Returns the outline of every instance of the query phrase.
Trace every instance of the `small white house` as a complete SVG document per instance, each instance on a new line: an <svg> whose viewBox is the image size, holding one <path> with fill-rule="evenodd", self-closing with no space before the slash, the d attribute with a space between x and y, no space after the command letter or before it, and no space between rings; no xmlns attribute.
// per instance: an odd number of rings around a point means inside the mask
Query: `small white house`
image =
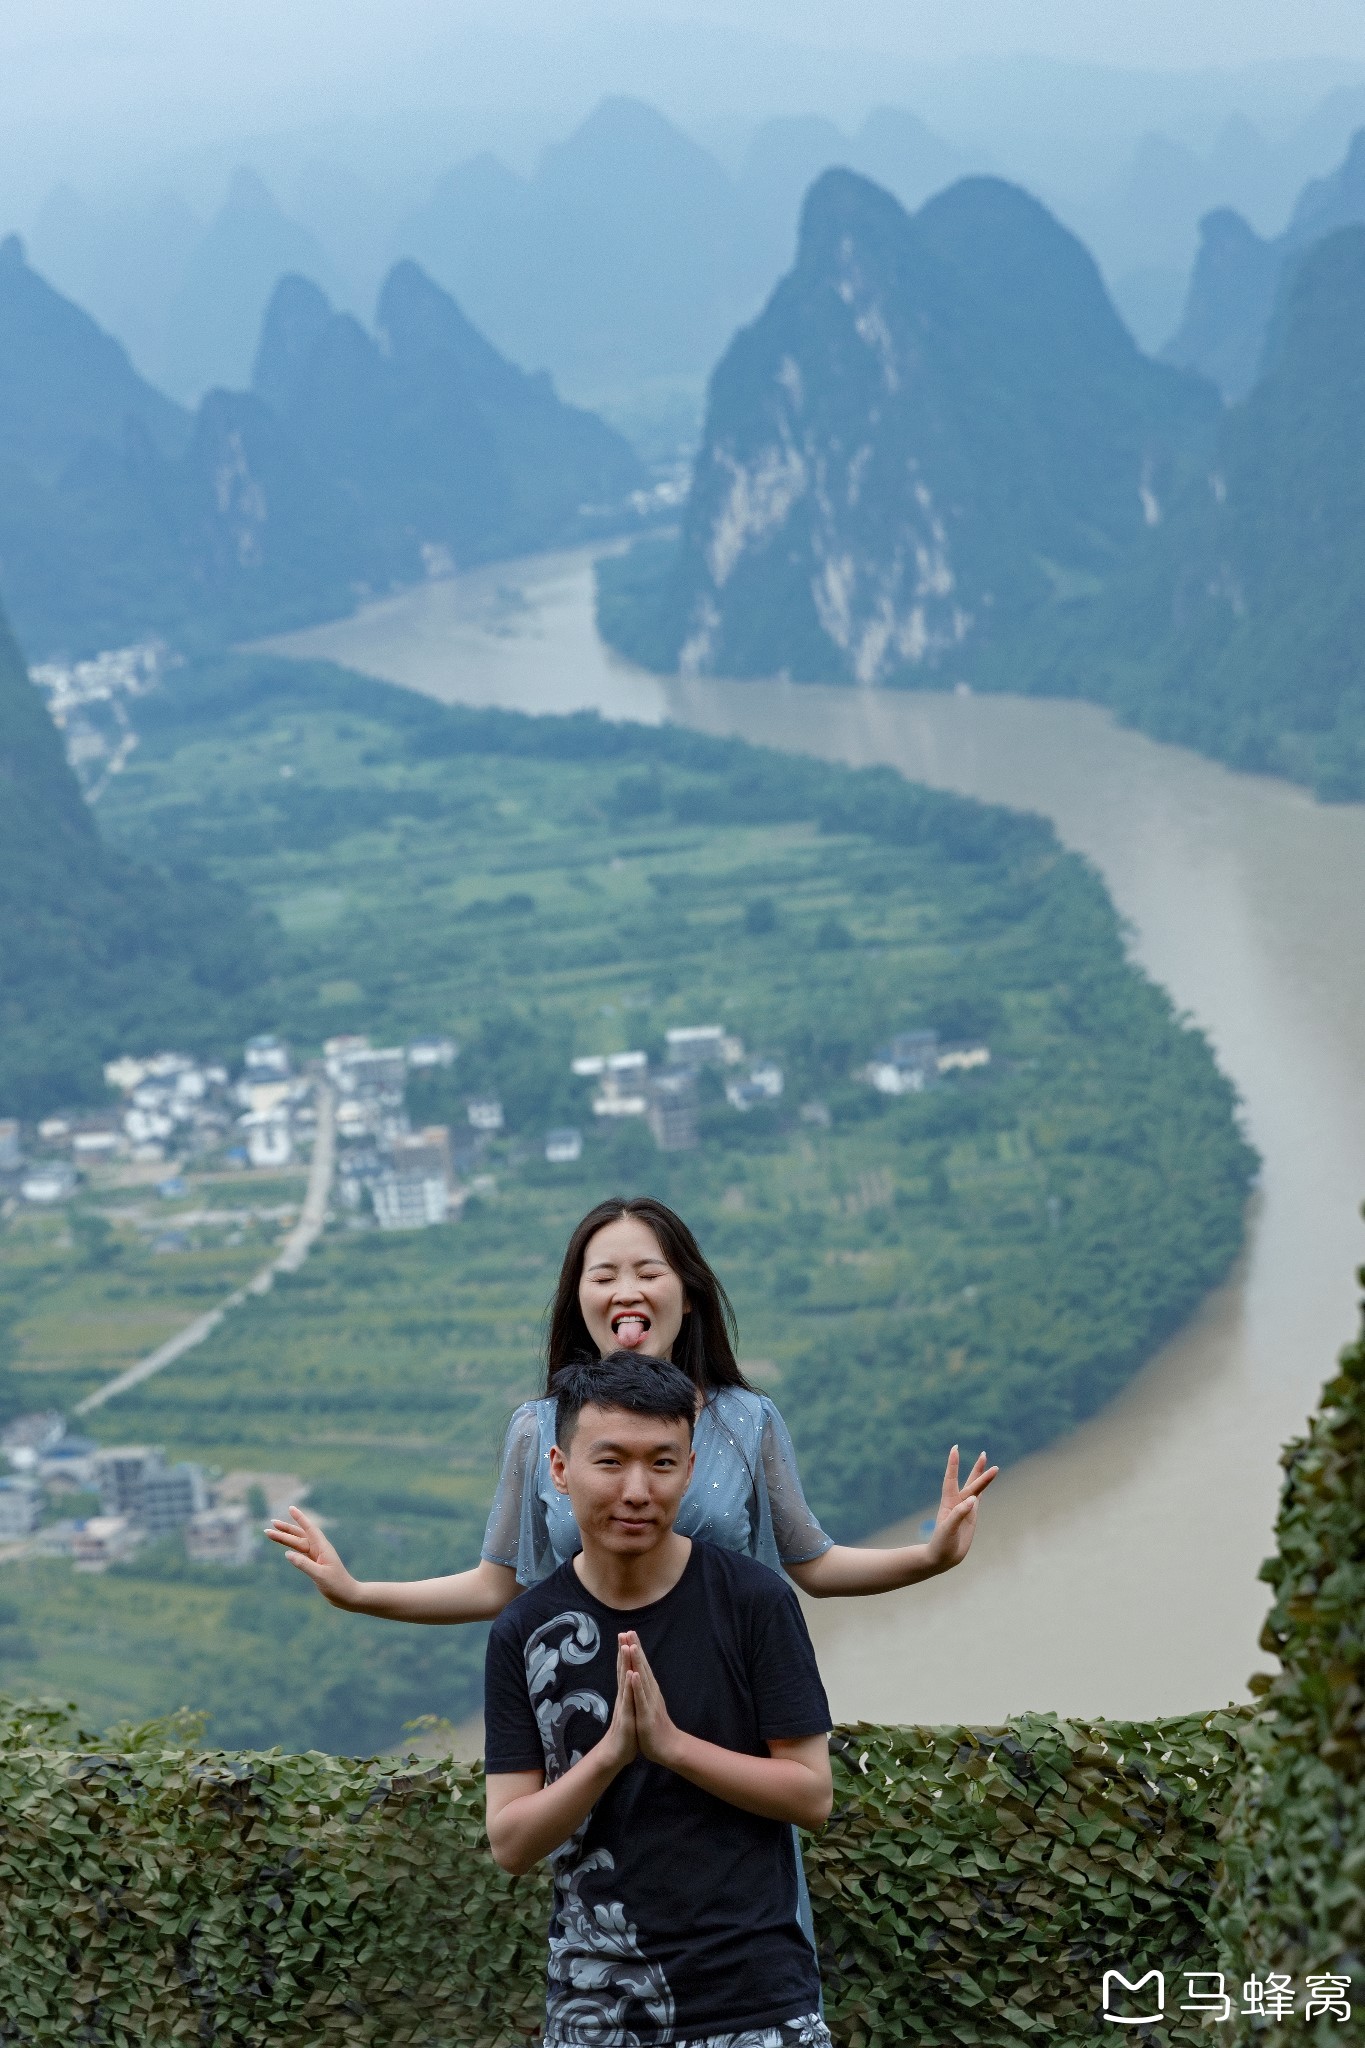
<svg viewBox="0 0 1365 2048"><path fill-rule="evenodd" d="M250 1165L259 1169L279 1169L291 1163L293 1149L289 1118L282 1108L265 1111L252 1111L238 1120L244 1132Z"/></svg>
<svg viewBox="0 0 1365 2048"><path fill-rule="evenodd" d="M260 1035L249 1040L244 1051L244 1067L250 1078L287 1077L291 1071L289 1047L274 1035Z"/></svg>
<svg viewBox="0 0 1365 2048"><path fill-rule="evenodd" d="M603 1077L601 1089L593 1096L592 1107L595 1115L601 1117L645 1116L648 1106L644 1073L622 1075L609 1070Z"/></svg>
<svg viewBox="0 0 1365 2048"><path fill-rule="evenodd" d="M503 1106L498 1098L487 1097L471 1099L466 1106L469 1124L474 1130L490 1134L502 1131L504 1123Z"/></svg>
<svg viewBox="0 0 1365 2048"><path fill-rule="evenodd" d="M408 1067L415 1070L451 1067L457 1056L458 1048L454 1041L448 1038L433 1038L415 1041L407 1047Z"/></svg>
<svg viewBox="0 0 1365 2048"><path fill-rule="evenodd" d="M939 1053L937 1060L937 1069L940 1074L976 1071L989 1065L991 1057L989 1048L983 1045L954 1045L946 1048Z"/></svg>
<svg viewBox="0 0 1365 2048"><path fill-rule="evenodd" d="M725 1091L727 1100L733 1108L742 1112L747 1111L765 1102L779 1098L783 1092L784 1082L783 1070L775 1062L755 1062L745 1077L727 1082Z"/></svg>
<svg viewBox="0 0 1365 2048"><path fill-rule="evenodd" d="M668 1061L673 1064L697 1066L718 1064L733 1065L743 1059L743 1042L719 1025L670 1027L665 1034Z"/></svg>
<svg viewBox="0 0 1365 2048"><path fill-rule="evenodd" d="M65 1160L34 1165L20 1182L20 1194L25 1201L37 1205L49 1205L66 1201L74 1195L78 1184L78 1176L74 1167Z"/></svg>
<svg viewBox="0 0 1365 2048"><path fill-rule="evenodd" d="M75 1569L98 1572L132 1554L142 1540L142 1532L130 1518L124 1515L98 1515L75 1527L71 1539L71 1552Z"/></svg>
<svg viewBox="0 0 1365 2048"><path fill-rule="evenodd" d="M545 1157L548 1163L562 1164L574 1163L582 1156L583 1142L581 1132L574 1127L563 1127L548 1131L545 1142Z"/></svg>
<svg viewBox="0 0 1365 2048"><path fill-rule="evenodd" d="M239 1502L203 1510L191 1516L184 1526L185 1553L192 1562L236 1566L250 1563L255 1547L255 1532L247 1507Z"/></svg>

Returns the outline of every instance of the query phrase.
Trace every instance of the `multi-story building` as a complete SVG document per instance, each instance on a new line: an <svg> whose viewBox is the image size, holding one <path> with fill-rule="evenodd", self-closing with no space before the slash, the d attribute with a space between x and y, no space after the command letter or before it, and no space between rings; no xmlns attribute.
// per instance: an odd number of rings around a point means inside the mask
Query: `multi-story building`
<svg viewBox="0 0 1365 2048"><path fill-rule="evenodd" d="M652 1076L647 1085L647 1123L659 1149L671 1151L694 1148L698 1142L696 1077L689 1067Z"/></svg>
<svg viewBox="0 0 1365 2048"><path fill-rule="evenodd" d="M146 1471L138 1495L134 1519L151 1536L163 1535L182 1527L207 1508L207 1489L202 1468L195 1464L182 1462L170 1467L160 1464Z"/></svg>
<svg viewBox="0 0 1365 2048"><path fill-rule="evenodd" d="M369 1183L376 1219L382 1229L422 1228L447 1221L450 1208L449 1157L447 1134L443 1127L396 1142L391 1151L388 1165Z"/></svg>
<svg viewBox="0 0 1365 2048"><path fill-rule="evenodd" d="M0 1477L0 1541L12 1541L28 1536L38 1527L42 1504L42 1489L34 1479L20 1475Z"/></svg>
<svg viewBox="0 0 1365 2048"><path fill-rule="evenodd" d="M103 1517L124 1517L150 1535L162 1535L181 1526L207 1506L207 1490L202 1467L184 1462L168 1468L161 1449L142 1446L125 1446L104 1450L94 1461Z"/></svg>

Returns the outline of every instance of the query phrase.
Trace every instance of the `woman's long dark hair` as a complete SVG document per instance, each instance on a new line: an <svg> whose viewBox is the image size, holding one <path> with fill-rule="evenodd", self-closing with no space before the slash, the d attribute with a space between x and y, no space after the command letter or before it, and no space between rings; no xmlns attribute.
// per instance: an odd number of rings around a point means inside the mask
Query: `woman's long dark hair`
<svg viewBox="0 0 1365 2048"><path fill-rule="evenodd" d="M673 1349L673 1360L704 1393L725 1386L748 1387L735 1356L737 1321L728 1294L704 1257L691 1231L677 1214L652 1197L614 1198L600 1203L579 1222L569 1240L549 1315L546 1348L546 1392L550 1392L557 1371L568 1363L597 1356L579 1305L579 1291L586 1249L592 1237L606 1225L626 1217L638 1218L654 1234L666 1262L681 1280L689 1306Z"/></svg>

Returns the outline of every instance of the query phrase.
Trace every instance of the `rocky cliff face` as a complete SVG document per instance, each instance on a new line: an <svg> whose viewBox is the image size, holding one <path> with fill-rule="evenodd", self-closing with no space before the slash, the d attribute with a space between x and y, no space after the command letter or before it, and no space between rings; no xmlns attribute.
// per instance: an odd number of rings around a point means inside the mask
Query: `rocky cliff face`
<svg viewBox="0 0 1365 2048"><path fill-rule="evenodd" d="M1123 327L1085 250L1035 200L997 179L964 179L911 217L886 192L852 173L832 171L817 181L806 201L796 264L756 322L737 336L712 378L706 429L679 549L619 635L626 646L685 672L774 673L875 684L961 664L1049 602L1102 576L1161 509L1188 450L1210 432L1219 407L1208 386L1143 359Z"/></svg>

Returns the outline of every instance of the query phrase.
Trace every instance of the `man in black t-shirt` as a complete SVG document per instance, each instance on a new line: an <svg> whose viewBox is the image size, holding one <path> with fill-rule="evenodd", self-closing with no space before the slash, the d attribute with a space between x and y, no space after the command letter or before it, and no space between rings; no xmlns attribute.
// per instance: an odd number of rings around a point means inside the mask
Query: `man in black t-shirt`
<svg viewBox="0 0 1365 2048"><path fill-rule="evenodd" d="M675 1534L673 1524L692 1471L693 1383L672 1364L623 1352L560 1373L552 1477L573 1503L583 1550L504 1610L490 1632L485 1679L487 1818L492 1853L503 1868L521 1874L548 1854L555 1874L555 1905L550 1928L544 2048L828 2048L815 1956L798 1923L794 1826L820 1827L832 1806L828 1705L795 1593L776 1573L744 1556Z"/></svg>

